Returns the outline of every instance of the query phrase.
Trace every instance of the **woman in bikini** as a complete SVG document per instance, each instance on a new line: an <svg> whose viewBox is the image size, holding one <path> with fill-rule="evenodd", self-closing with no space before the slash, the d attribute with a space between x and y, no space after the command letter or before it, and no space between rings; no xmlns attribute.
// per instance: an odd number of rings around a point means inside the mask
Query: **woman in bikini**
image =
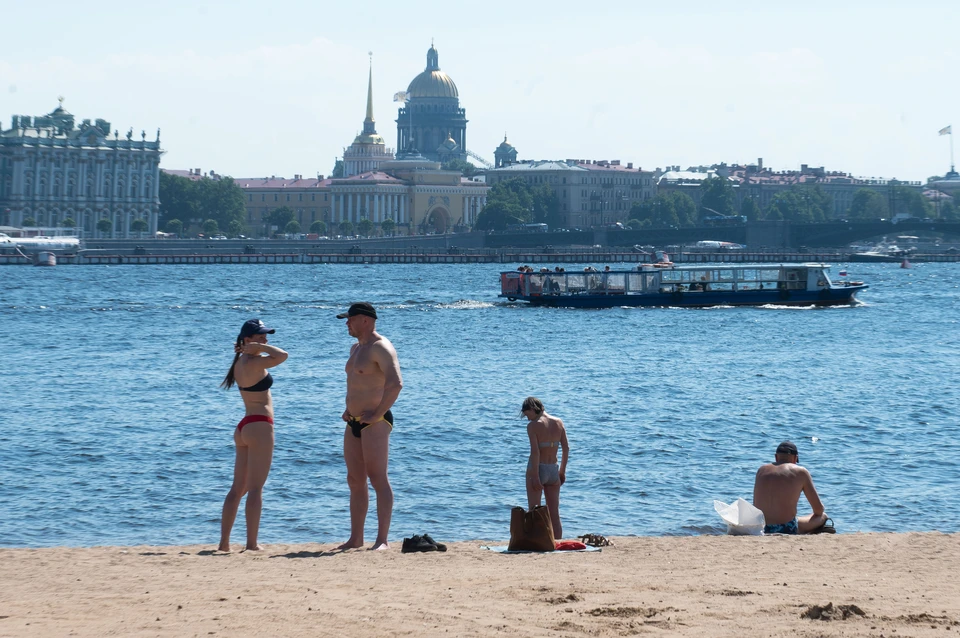
<svg viewBox="0 0 960 638"><path fill-rule="evenodd" d="M229 552L231 531L242 497L247 496L245 510L247 530L246 550L261 550L257 540L262 507L262 491L270 469L274 445L273 407L270 389L274 381L267 369L278 365L287 359L288 355L284 350L267 344L267 334L274 334L275 330L267 327L258 319L251 319L244 323L235 345L235 358L221 386L227 390L237 384L245 409L245 416L238 424L234 431L236 454L233 483L225 499L222 512L221 535L218 551Z"/></svg>
<svg viewBox="0 0 960 638"><path fill-rule="evenodd" d="M530 456L526 473L526 486L529 506L531 510L541 504L541 494L543 494L552 522L555 540L562 539L562 526L559 513L559 499L560 487L565 481L565 472L569 455L569 446L563 421L546 413L542 402L534 397L527 397L522 404L521 414L528 419L527 431L530 444ZM558 452L562 448L562 461L558 462Z"/></svg>

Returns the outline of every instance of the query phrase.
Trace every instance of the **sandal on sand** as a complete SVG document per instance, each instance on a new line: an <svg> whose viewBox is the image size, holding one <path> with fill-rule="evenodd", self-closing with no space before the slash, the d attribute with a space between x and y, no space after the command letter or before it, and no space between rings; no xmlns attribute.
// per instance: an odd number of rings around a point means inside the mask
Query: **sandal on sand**
<svg viewBox="0 0 960 638"><path fill-rule="evenodd" d="M828 517L822 526L813 530L808 533L810 534L835 534L836 530L832 519L829 518Z"/></svg>
<svg viewBox="0 0 960 638"><path fill-rule="evenodd" d="M613 545L607 538L599 534L587 534L576 537L585 544L596 547L611 546Z"/></svg>

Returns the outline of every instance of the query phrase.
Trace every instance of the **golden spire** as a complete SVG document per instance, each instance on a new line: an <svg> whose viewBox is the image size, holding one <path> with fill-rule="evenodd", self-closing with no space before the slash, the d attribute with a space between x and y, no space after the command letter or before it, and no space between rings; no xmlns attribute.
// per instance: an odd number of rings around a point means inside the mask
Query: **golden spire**
<svg viewBox="0 0 960 638"><path fill-rule="evenodd" d="M368 90L365 123L368 122L372 123L375 122L373 112L372 89L372 52L369 52L370 60L370 65L368 81Z"/></svg>

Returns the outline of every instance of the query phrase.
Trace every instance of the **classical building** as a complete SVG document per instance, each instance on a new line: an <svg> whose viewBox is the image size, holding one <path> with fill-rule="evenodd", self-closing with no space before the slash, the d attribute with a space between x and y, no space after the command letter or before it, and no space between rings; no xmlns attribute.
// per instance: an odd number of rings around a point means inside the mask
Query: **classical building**
<svg viewBox="0 0 960 638"><path fill-rule="evenodd" d="M131 229L135 220L144 220L150 233L156 232L159 213L159 166L161 154L159 128L155 141L146 142L146 133L141 131L141 140L135 140L132 128L122 139L106 120L98 119L93 123L87 118L76 126L74 116L64 109L62 103L49 114L42 116L13 116L10 130L0 129L0 225L22 226L24 220L32 219L37 226L55 227L70 219L89 236L95 236L98 219L109 219L112 227L107 236L114 238L136 237L139 233Z"/></svg>
<svg viewBox="0 0 960 638"><path fill-rule="evenodd" d="M466 123L465 110L460 107L458 90L452 79L440 69L437 51L432 44L427 53L426 69L411 81L406 92L406 104L398 110L397 127L397 152L416 150L428 159L437 162L444 162L454 159L467 160Z"/></svg>
<svg viewBox="0 0 960 638"><path fill-rule="evenodd" d="M630 163L623 165L619 161L567 159L563 161L524 161L506 165L486 171L486 181L491 187L498 182L516 177L523 179L532 186L546 184L557 197L560 203L560 212L565 221L564 226L568 228L587 228L626 222L632 204L654 197L656 193L655 173L644 171Z"/></svg>
<svg viewBox="0 0 960 638"><path fill-rule="evenodd" d="M330 188L332 203L331 223L336 226L344 220L355 224L365 218L377 224L389 218L395 222L398 232L405 234L445 233L472 227L485 203L489 187L484 182L465 178L457 171L442 171L439 163L417 155L405 154L393 161L381 163L380 171L365 173L347 178L332 180Z"/></svg>
<svg viewBox="0 0 960 638"><path fill-rule="evenodd" d="M332 180L323 178L322 174L314 178L306 178L298 174L293 179L279 178L275 176L259 178L235 178L235 183L243 190L246 210L245 224L255 233L270 236L269 216L274 209L286 206L293 210L296 220L300 225L303 232L308 232L312 223L319 220L329 223L331 211L330 187Z"/></svg>
<svg viewBox="0 0 960 638"><path fill-rule="evenodd" d="M384 138L377 134L373 110L372 85L372 60L368 80L366 115L364 120L362 133L357 136L352 144L343 152L344 177L349 177L370 171L376 171L382 162L394 159L393 149L386 148Z"/></svg>

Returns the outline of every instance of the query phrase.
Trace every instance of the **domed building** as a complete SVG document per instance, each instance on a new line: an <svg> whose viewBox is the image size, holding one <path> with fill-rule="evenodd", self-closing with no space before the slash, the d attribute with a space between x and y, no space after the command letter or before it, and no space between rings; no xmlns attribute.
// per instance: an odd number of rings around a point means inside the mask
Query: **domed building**
<svg viewBox="0 0 960 638"><path fill-rule="evenodd" d="M495 168L501 168L517 162L518 151L513 145L508 142L506 134L505 134L503 142L494 150L495 164Z"/></svg>
<svg viewBox="0 0 960 638"><path fill-rule="evenodd" d="M393 149L386 148L384 138L377 134L373 110L372 87L372 59L368 79L368 89L366 111L362 132L355 139L352 145L345 149L343 154L344 170L344 176L348 177L370 171L376 171L381 163L394 159Z"/></svg>
<svg viewBox="0 0 960 638"><path fill-rule="evenodd" d="M416 150L431 161L444 162L454 159L467 160L465 109L460 108L458 88L450 76L440 70L437 51L432 44L427 53L426 69L411 81L406 92L406 103L398 112L397 127L397 150L404 153Z"/></svg>

